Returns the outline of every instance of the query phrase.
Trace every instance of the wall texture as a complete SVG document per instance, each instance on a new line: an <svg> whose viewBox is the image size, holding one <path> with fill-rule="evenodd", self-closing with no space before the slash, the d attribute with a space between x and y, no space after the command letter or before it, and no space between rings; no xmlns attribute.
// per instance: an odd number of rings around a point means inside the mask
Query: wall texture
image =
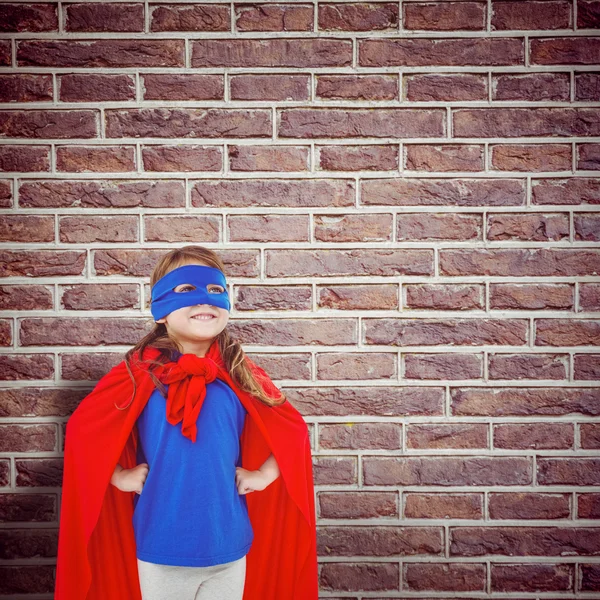
<svg viewBox="0 0 600 600"><path fill-rule="evenodd" d="M216 248L226 262L235 309L229 326L251 356L268 371L308 421L312 439L319 529L320 581L323 598L600 598L600 212L600 35L600 1L424 1L374 2L0 3L0 275L0 597L50 599L53 591L65 423L78 402L149 326L147 277L155 260L170 247L193 243Z"/></svg>

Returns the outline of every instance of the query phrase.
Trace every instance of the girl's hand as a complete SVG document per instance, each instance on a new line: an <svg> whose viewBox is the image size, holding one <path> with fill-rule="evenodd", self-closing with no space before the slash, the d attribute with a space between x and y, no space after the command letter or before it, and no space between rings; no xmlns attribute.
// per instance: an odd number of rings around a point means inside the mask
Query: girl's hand
<svg viewBox="0 0 600 600"><path fill-rule="evenodd" d="M142 493L144 483L145 483L149 469L148 463L142 463L131 469L122 469L117 475L115 483L116 487L122 491L129 492L133 491L139 494Z"/></svg>
<svg viewBox="0 0 600 600"><path fill-rule="evenodd" d="M263 491L271 482L266 474L259 470L250 471L241 467L236 467L236 474L235 479L239 495L243 495L255 491Z"/></svg>

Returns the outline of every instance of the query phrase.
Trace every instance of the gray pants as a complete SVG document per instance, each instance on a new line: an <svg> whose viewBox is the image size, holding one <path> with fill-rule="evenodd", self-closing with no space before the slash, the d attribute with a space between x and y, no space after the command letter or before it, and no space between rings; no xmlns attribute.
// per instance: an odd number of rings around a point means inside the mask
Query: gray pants
<svg viewBox="0 0 600 600"><path fill-rule="evenodd" d="M245 581L246 567L246 555L238 560L213 566L201 567L174 566L151 563L137 559L142 600L242 600Z"/></svg>

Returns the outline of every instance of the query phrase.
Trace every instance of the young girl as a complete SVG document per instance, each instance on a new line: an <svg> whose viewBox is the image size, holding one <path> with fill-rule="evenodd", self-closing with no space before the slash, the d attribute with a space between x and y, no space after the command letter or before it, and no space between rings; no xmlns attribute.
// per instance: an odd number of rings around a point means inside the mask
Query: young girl
<svg viewBox="0 0 600 600"><path fill-rule="evenodd" d="M318 600L312 462L306 423L262 369L250 360L227 330L230 304L223 264L214 251L198 246L189 246L168 252L156 266L151 277L151 310L155 325L97 385L81 403L67 423L55 599L200 600Z"/></svg>

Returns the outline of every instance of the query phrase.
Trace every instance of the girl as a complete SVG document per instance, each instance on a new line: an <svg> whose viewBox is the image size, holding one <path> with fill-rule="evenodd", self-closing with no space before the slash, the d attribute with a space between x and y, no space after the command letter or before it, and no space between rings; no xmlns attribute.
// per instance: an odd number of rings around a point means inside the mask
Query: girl
<svg viewBox="0 0 600 600"><path fill-rule="evenodd" d="M168 252L156 266L151 277L153 330L135 345L80 404L67 423L55 599L59 599L226 600L317 600L316 539L311 454L306 423L262 369L252 362L227 330L230 306L223 263L213 251L199 246L189 246Z"/></svg>

